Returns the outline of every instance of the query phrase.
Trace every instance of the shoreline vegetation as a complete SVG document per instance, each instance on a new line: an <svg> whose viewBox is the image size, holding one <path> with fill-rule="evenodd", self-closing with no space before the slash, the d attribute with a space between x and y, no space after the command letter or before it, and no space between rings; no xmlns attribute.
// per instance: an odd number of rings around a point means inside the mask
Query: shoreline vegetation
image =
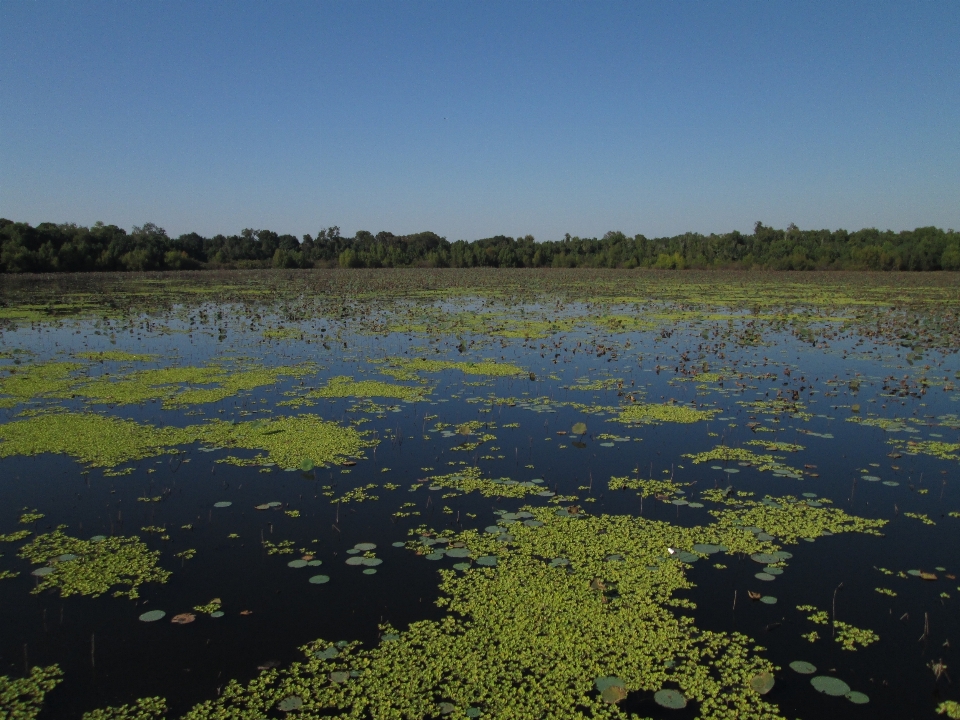
<svg viewBox="0 0 960 720"><path fill-rule="evenodd" d="M649 238L612 231L597 239L566 236L562 240L537 242L532 235L512 237L502 235L473 241L450 241L430 231L398 236L386 231L375 234L360 229L353 237L343 237L335 225L301 237L264 230L244 229L239 235L204 237L192 232L173 238L153 223L133 227L132 232L99 222L90 227L45 222L35 226L0 218L0 272L7 274L284 268L561 268L682 269L927 271L960 270L960 232L928 226L899 232L866 228L852 233L845 230L801 230L792 224L785 231L756 223L752 236L735 231L722 234L687 233L671 237Z"/></svg>

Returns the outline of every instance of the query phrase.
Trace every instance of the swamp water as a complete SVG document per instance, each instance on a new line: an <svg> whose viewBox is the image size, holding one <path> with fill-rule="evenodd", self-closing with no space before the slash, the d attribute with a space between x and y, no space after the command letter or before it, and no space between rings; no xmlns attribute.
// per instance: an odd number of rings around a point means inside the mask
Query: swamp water
<svg viewBox="0 0 960 720"><path fill-rule="evenodd" d="M921 718L960 712L951 643L960 643L960 561L958 279L945 274L919 276L387 270L371 272L251 273L3 281L0 350L0 718L490 717Z"/></svg>

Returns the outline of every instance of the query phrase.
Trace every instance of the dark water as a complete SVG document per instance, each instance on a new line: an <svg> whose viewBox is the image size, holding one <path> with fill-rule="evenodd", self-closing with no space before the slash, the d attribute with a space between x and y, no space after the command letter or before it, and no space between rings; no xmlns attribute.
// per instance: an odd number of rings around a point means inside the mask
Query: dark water
<svg viewBox="0 0 960 720"><path fill-rule="evenodd" d="M852 515L889 520L882 538L848 533L788 547L794 556L784 574L765 586L753 578L759 567L748 558L723 556L728 569L720 571L701 561L690 572L697 627L749 634L782 669L768 698L788 717L928 718L939 701L957 697L957 689L927 667L934 660L953 666L951 644L960 643L960 582L944 577L960 571L960 520L946 515L960 507L957 461L904 453L892 460L889 438L958 442L957 421L942 417L960 411L960 394L937 384L920 393L919 378L953 378L958 369L957 355L931 350L908 365L906 349L892 343L856 347L857 332L821 348L769 328L758 347L703 338L702 323L674 323L669 338L652 331L613 333L584 328L529 342L464 333L430 339L412 332L372 335L330 317L318 323L337 343L275 340L245 328L243 311L233 307L234 327L225 333L190 332L185 313L157 318L171 331L112 332L91 319L5 331L0 350L27 350L32 363L91 348L159 354L148 366L195 365L240 354L270 365L314 360L320 368L304 381L315 388L337 374L393 382L367 360L400 355L456 360L503 359L534 373L537 380L470 376L452 370L428 376L437 388L425 403L374 400L393 409L378 415L357 411L355 399L321 400L309 411L340 422L363 417L383 441L345 475L338 468L288 472L215 463L226 451L207 453L185 446L185 455L141 460L132 474L111 478L60 455L0 459L0 532L14 532L23 507L44 512L37 534L65 523L75 535L140 535L174 574L168 583L143 585L138 600L29 594L36 581L12 544L1 547L0 569L20 570L20 577L0 581L0 672L15 677L34 665L60 664L64 682L48 696L42 718L78 718L85 711L157 694L169 699L172 717L217 694L230 678L246 681L267 664L283 665L300 657L297 647L317 637L376 643L381 621L401 628L418 619L437 619L437 568L390 544L407 539L411 526L481 528L495 521L494 510L546 503L545 497L514 500L469 494L443 499L445 491L406 490L417 478L456 471L447 461L478 463L487 477L541 478L552 491L594 498L589 513L634 514L681 524L710 523L709 508L680 507L606 488L609 477L632 474L695 483L687 492L727 486L772 496L813 492ZM626 426L558 404L547 412L467 400L495 396L619 406L618 390L565 390L577 377L624 379L624 390L643 389L646 402L706 403L721 409L720 419L689 425ZM780 453L793 468L814 465L817 477L788 478L725 462L735 475L681 457L724 443L733 447L755 438L805 445L799 453ZM879 633L880 642L850 653L828 639L811 644L799 636L813 628L795 608L799 603L836 610L836 618ZM202 407L207 417L244 419L299 412L276 405L300 380L289 379ZM428 432L431 424L494 421L498 459L480 460L487 448L468 454L450 450L463 439ZM778 391L798 394L813 419L780 416L776 434L753 433L746 423L769 417L736 403L774 397ZM807 678L786 668L796 658L832 670L871 700L862 706L814 692ZM150 608L181 612L221 597L226 616L181 626L137 621ZM147 404L96 409L153 424L182 425L204 418ZM334 484L337 494L362 484L396 482L399 490L378 492L380 501L333 506L321 487ZM728 372L724 385L677 382L683 352ZM288 569L292 555L266 555L260 540L292 540L324 562L321 568ZM847 422L853 402L883 418L919 418L910 434ZM345 551L359 542L375 542L383 562L374 576L344 565ZM629 698L623 708L656 717L694 717L696 711L667 712L640 696ZM884 576L878 571L939 568L937 582ZM590 429L580 448L555 433L583 420ZM391 514L411 499L422 516L397 520ZM746 589L774 593L776 606L749 601ZM884 377L908 380L900 396L884 390ZM630 436L633 440L603 447L598 433ZM171 541L140 532L147 525L168 527ZM331 583L315 587L305 580L317 571L331 575ZM864 471L900 484L894 487L863 480ZM926 513L936 526L903 516L904 512ZM196 547L197 557L182 562L172 554ZM1 411L2 422L15 422L20 407ZM281 510L255 511L255 504L283 502ZM139 503L136 498L164 494L163 502ZM875 587L894 587L898 597L879 595ZM83 409L81 400L67 400L63 406ZM287 507L299 510L299 519L284 515ZM597 344L617 349L598 356ZM860 374L858 392L847 383Z"/></svg>

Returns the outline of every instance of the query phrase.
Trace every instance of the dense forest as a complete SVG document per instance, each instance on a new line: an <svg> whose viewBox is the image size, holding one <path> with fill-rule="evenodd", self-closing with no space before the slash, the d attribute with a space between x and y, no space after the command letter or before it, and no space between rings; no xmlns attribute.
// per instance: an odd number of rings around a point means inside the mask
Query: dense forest
<svg viewBox="0 0 960 720"><path fill-rule="evenodd" d="M172 238L152 222L128 231L100 222L89 228L71 224L40 223L37 227L0 218L0 270L7 273L171 270L229 268L491 267L690 268L755 268L779 270L851 269L923 271L960 269L960 233L929 227L899 232L864 229L851 233L844 230L802 230L791 224L785 231L757 223L751 236L736 232L705 235L693 232L671 237L649 238L612 231L599 238L570 237L557 241L536 242L533 236L514 237L500 235L475 241L450 241L430 231L398 236L388 232L359 231L352 237L343 237L336 225L300 238L267 230L244 229L239 235L206 237L191 233Z"/></svg>

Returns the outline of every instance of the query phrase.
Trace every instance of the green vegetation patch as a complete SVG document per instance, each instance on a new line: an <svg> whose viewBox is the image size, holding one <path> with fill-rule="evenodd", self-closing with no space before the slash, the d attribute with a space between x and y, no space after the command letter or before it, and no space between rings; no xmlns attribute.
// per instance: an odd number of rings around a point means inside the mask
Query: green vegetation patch
<svg viewBox="0 0 960 720"><path fill-rule="evenodd" d="M505 376L510 377L526 374L525 370L511 363L491 361L481 361L477 362L465 361L429 360L425 358L406 359L394 357L388 360L391 367L410 372L416 373L420 372L433 373L448 370L458 370L466 374L493 376Z"/></svg>
<svg viewBox="0 0 960 720"><path fill-rule="evenodd" d="M662 496L672 496L686 484L682 483L676 483L670 480L664 480L632 478L628 476L622 477L611 477L609 484L609 490L628 489L636 490L641 497Z"/></svg>
<svg viewBox="0 0 960 720"><path fill-rule="evenodd" d="M202 442L213 446L267 451L267 456L253 459L243 464L261 464L268 461L285 468L298 468L306 458L318 465L341 460L348 456L354 456L375 443L365 439L357 430L307 414L297 416L238 423L216 420L204 425L158 428L154 426L92 413L73 413L63 412L38 415L0 426L0 458L16 455L34 455L46 452L67 454L90 466L112 468L122 463L174 452L174 446Z"/></svg>
<svg viewBox="0 0 960 720"><path fill-rule="evenodd" d="M216 402L239 393L274 384L283 376L298 377L312 370L312 366L278 367L254 366L231 370L219 365L202 367L177 367L142 370L114 379L103 377L71 387L70 393L96 403L127 404L140 403L162 398L164 407L169 408ZM215 387L191 387L195 385L212 385Z"/></svg>
<svg viewBox="0 0 960 720"><path fill-rule="evenodd" d="M426 479L431 486L461 490L466 493L473 492L478 492L487 497L502 497L521 498L544 491L543 486L532 482L523 483L507 478L484 478L479 468L475 467L465 467L461 470L451 474L432 476Z"/></svg>
<svg viewBox="0 0 960 720"><path fill-rule="evenodd" d="M799 452L806 448L802 445L784 442L756 440L751 440L744 443L745 445L758 446L770 451L789 452Z"/></svg>
<svg viewBox="0 0 960 720"><path fill-rule="evenodd" d="M840 644L843 650L856 651L857 646L865 647L881 639L873 630L859 628L835 619L832 624L835 630L834 637L835 641ZM812 613L806 617L808 621L824 626L831 625L831 621L827 612L819 610L814 605L798 605L797 610Z"/></svg>
<svg viewBox="0 0 960 720"><path fill-rule="evenodd" d="M19 556L37 565L44 565L51 570L39 577L39 582L32 592L36 594L56 587L64 598L71 595L100 596L116 586L128 586L127 590L119 589L113 592L114 597L126 596L132 599L139 597L138 587L147 582L165 583L171 573L157 566L160 551L151 551L137 536L126 537L116 536L97 541L75 538L65 534L61 526L52 532L38 536L20 549Z"/></svg>
<svg viewBox="0 0 960 720"><path fill-rule="evenodd" d="M28 677L20 678L11 678L7 676L0 676L0 718L12 720L32 720L40 713L46 693L50 692L60 683L63 674L58 665L52 665L47 667L32 667Z"/></svg>
<svg viewBox="0 0 960 720"><path fill-rule="evenodd" d="M622 387L624 381L620 378L603 378L594 380L585 377L575 380L577 381L566 388L572 390L597 391L615 389Z"/></svg>
<svg viewBox="0 0 960 720"><path fill-rule="evenodd" d="M355 382L351 376L339 376L330 379L326 386L308 393L308 397L342 398L347 397L365 398L370 397L383 397L410 400L417 400L422 398L431 391L427 388L394 384L380 381L364 380Z"/></svg>
<svg viewBox="0 0 960 720"><path fill-rule="evenodd" d="M67 454L86 464L96 467L114 467L122 463L154 456L171 451L172 446L194 442L194 434L188 429L160 428L127 420L90 413L59 412L38 415L0 426L0 458L16 455L35 455L48 452Z"/></svg>
<svg viewBox="0 0 960 720"><path fill-rule="evenodd" d="M634 424L675 423L688 424L711 419L721 411L714 409L697 409L679 405L669 404L656 404L638 403L621 408L616 420L623 423Z"/></svg>
<svg viewBox="0 0 960 720"><path fill-rule="evenodd" d="M875 520L852 516L837 508L810 506L806 501L790 496L773 498L768 497L761 501L754 501L742 497L728 498L722 490L708 490L701 495L707 500L723 502L732 507L728 509L710 511L718 520L719 526L735 528L757 528L785 542L794 543L803 538L816 538L824 535L848 532L857 532L880 536L880 529L887 524L887 520Z"/></svg>
<svg viewBox="0 0 960 720"><path fill-rule="evenodd" d="M18 404L50 395L61 395L67 392L69 388L76 380L71 376L84 366L78 363L53 361L42 363L34 363L6 367L7 373L0 377L0 403L0 407L12 407Z"/></svg>
<svg viewBox="0 0 960 720"><path fill-rule="evenodd" d="M376 441L365 439L364 434L351 427L345 427L311 414L302 415L250 422L236 423L216 420L206 425L187 427L186 431L194 433L196 440L218 447L239 448L266 451L266 457L257 457L249 464L261 464L266 460L286 469L298 469L307 458L317 465L340 462L348 457L358 457L364 448L375 446Z"/></svg>
<svg viewBox="0 0 960 720"><path fill-rule="evenodd" d="M552 717L622 717L616 703L629 691L654 693L667 688L698 704L700 718L742 717L781 718L780 712L749 685L752 678L776 669L746 635L698 630L691 618L674 611L693 604L673 596L676 591L691 586L685 575L686 565L666 555L666 546L692 547L695 542L745 539L720 528L685 528L627 517L560 518L550 509L530 509L542 526L510 525L513 542L506 544L474 530L444 536L451 542L463 544L473 558L495 557L497 562L459 572L441 570L441 606L450 611L443 620L415 622L403 633L384 626L384 643L367 651L352 643L338 647L335 655L327 650L332 644L321 639L304 647L306 659L280 671L266 671L245 686L232 681L217 699L201 704L185 715L190 720L268 715L271 709L296 705L307 715L335 709L341 717L429 717L444 714L503 718ZM625 692L605 692L612 676ZM569 560L564 565L549 562L558 556ZM606 560L614 554L624 559L615 563Z"/></svg>
<svg viewBox="0 0 960 720"><path fill-rule="evenodd" d="M169 709L165 700L159 697L139 698L134 703L108 707L84 713L81 720L160 720L165 716Z"/></svg>
<svg viewBox="0 0 960 720"><path fill-rule="evenodd" d="M157 356L153 354L138 354L115 350L108 350L104 351L91 351L74 353L74 357L94 361L135 362L145 362L157 359Z"/></svg>
<svg viewBox="0 0 960 720"><path fill-rule="evenodd" d="M917 454L922 454L945 460L956 460L960 459L960 443L948 443L940 441L908 441L906 442L894 440L888 442L899 450Z"/></svg>
<svg viewBox="0 0 960 720"><path fill-rule="evenodd" d="M759 455L743 448L734 448L721 445L710 450L695 454L685 453L681 457L690 458L694 464L699 464L712 461L728 461L746 462L760 471L773 471L800 475L800 470L787 466L780 462L782 458L770 455Z"/></svg>

